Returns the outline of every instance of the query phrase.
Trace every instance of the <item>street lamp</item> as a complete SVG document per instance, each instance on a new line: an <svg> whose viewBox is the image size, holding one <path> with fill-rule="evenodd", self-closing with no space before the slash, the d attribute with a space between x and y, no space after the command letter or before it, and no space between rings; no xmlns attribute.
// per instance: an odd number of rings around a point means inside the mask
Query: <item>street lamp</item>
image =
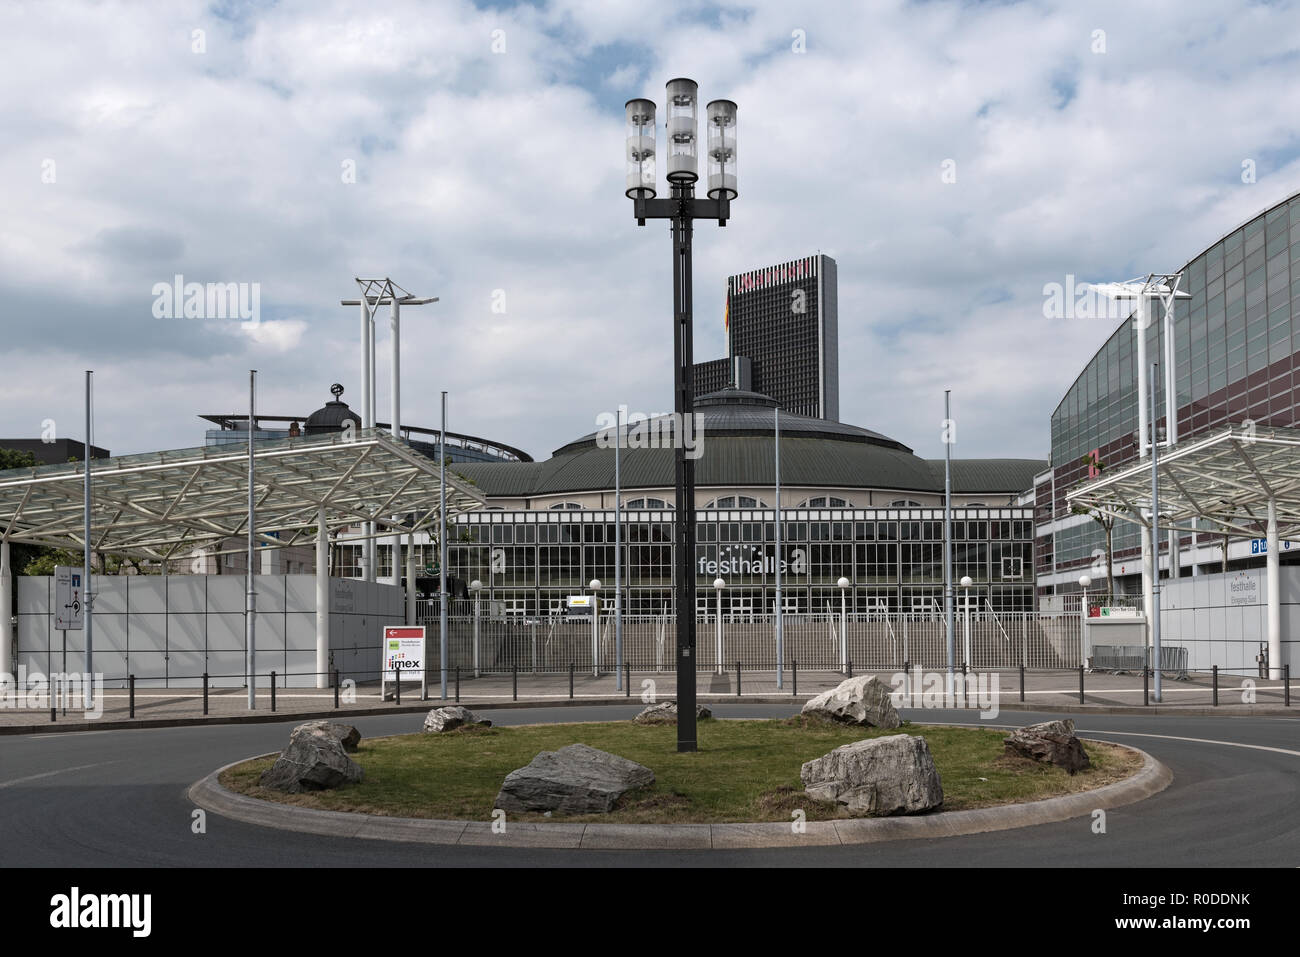
<svg viewBox="0 0 1300 957"><path fill-rule="evenodd" d="M480 675L480 594L482 586L482 582L476 579L469 584L469 590L474 597L473 656L474 675L477 679Z"/></svg>
<svg viewBox="0 0 1300 957"><path fill-rule="evenodd" d="M730 215L730 201L738 196L736 173L736 104L728 100L715 100L706 107L708 174L706 200L694 196L698 174L698 87L694 80L678 78L669 81L666 88L666 175L671 191L670 198L656 199L656 131L654 102L642 97L625 103L627 126L625 193L634 202L634 216L640 226L650 219L670 219L673 251L674 343L674 421L680 424L694 411L692 304L692 236L694 219L713 219L724 227ZM695 628L696 587L694 570L695 544L694 460L687 457L682 435L674 435L676 504L674 595L677 637L676 669L678 709L677 748L680 753L697 751Z"/></svg>
<svg viewBox="0 0 1300 957"><path fill-rule="evenodd" d="M964 627L964 654L963 661L969 665L971 658L970 619L970 607L969 590L973 583L971 576L963 576L959 583L962 590L963 619Z"/></svg>
<svg viewBox="0 0 1300 957"><path fill-rule="evenodd" d="M1088 589L1092 582L1090 575L1084 574L1077 580L1082 590L1081 601L1080 628L1081 649L1084 641L1084 634L1088 616L1090 611L1088 599ZM1082 657L1086 658L1086 649Z"/></svg>
<svg viewBox="0 0 1300 957"><path fill-rule="evenodd" d="M726 586L725 580L718 576L713 583L716 594L717 604L716 627L716 648L717 674L721 675L723 671L723 649L722 626L722 593Z"/></svg>
<svg viewBox="0 0 1300 957"><path fill-rule="evenodd" d="M841 591L841 612L840 645L841 669L842 673L847 674L847 648L846 611L847 591L851 583L847 577L839 577L837 584Z"/></svg>
<svg viewBox="0 0 1300 957"><path fill-rule="evenodd" d="M599 627L599 594L602 584L600 580L593 578L588 585L594 594L593 603L592 649L593 663L593 677L599 677L598 641Z"/></svg>

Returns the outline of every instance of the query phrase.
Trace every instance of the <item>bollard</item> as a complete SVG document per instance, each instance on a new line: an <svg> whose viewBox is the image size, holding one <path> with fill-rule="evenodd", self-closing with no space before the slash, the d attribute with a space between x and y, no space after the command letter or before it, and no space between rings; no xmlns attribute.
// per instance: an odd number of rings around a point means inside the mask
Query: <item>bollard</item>
<svg viewBox="0 0 1300 957"><path fill-rule="evenodd" d="M129 717L133 719L135 716L135 677L133 674L129 676Z"/></svg>
<svg viewBox="0 0 1300 957"><path fill-rule="evenodd" d="M910 662L905 660L903 664L903 668L904 674L910 676Z"/></svg>
<svg viewBox="0 0 1300 957"><path fill-rule="evenodd" d="M205 716L209 714L209 677L207 672L203 672L203 713Z"/></svg>
<svg viewBox="0 0 1300 957"><path fill-rule="evenodd" d="M797 661L792 659L792 666L791 670L792 676L792 696L797 696Z"/></svg>
<svg viewBox="0 0 1300 957"><path fill-rule="evenodd" d="M1283 666L1284 698L1284 706L1289 708L1290 704L1290 666L1288 664Z"/></svg>
<svg viewBox="0 0 1300 957"><path fill-rule="evenodd" d="M340 707L340 689L338 672L336 668L333 675L334 703L335 710Z"/></svg>
<svg viewBox="0 0 1300 957"><path fill-rule="evenodd" d="M575 664L571 660L569 671L569 697L572 701L574 697L574 680Z"/></svg>
<svg viewBox="0 0 1300 957"><path fill-rule="evenodd" d="M400 682L401 678L400 671L395 669L394 674L394 694L395 706L400 706Z"/></svg>
<svg viewBox="0 0 1300 957"><path fill-rule="evenodd" d="M965 708L968 702L966 697L967 681L966 682L967 668L966 663L963 659L962 666L962 678L960 684L961 707Z"/></svg>
<svg viewBox="0 0 1300 957"><path fill-rule="evenodd" d="M518 699L518 665L514 664L512 671L512 700L517 701Z"/></svg>
<svg viewBox="0 0 1300 957"><path fill-rule="evenodd" d="M1025 700L1025 668L1022 663L1019 667L1019 700L1022 704Z"/></svg>
<svg viewBox="0 0 1300 957"><path fill-rule="evenodd" d="M50 718L51 722L57 722L57 717L56 713L57 707L57 696L55 690L56 681L52 679L49 686L50 690Z"/></svg>
<svg viewBox="0 0 1300 957"><path fill-rule="evenodd" d="M272 671L270 674L271 688L271 703L270 707L272 712L276 712L276 672Z"/></svg>
<svg viewBox="0 0 1300 957"><path fill-rule="evenodd" d="M853 676L853 663L850 659L847 664L847 677L852 678Z"/></svg>
<svg viewBox="0 0 1300 957"><path fill-rule="evenodd" d="M1149 706L1149 671L1145 666L1143 669L1143 700L1144 706Z"/></svg>
<svg viewBox="0 0 1300 957"><path fill-rule="evenodd" d="M1218 697L1218 675L1219 669L1217 665L1213 665L1212 668L1212 705L1217 707L1219 703Z"/></svg>
<svg viewBox="0 0 1300 957"><path fill-rule="evenodd" d="M1085 670L1083 665L1079 665L1079 704L1085 704L1084 697L1085 692L1084 689L1084 680Z"/></svg>
<svg viewBox="0 0 1300 957"><path fill-rule="evenodd" d="M737 696L741 696L741 662L737 660L736 667L736 678L737 676L736 692Z"/></svg>
<svg viewBox="0 0 1300 957"><path fill-rule="evenodd" d="M455 703L459 704L460 698L460 670L459 666L456 666L455 671L455 688L454 697Z"/></svg>
<svg viewBox="0 0 1300 957"><path fill-rule="evenodd" d="M625 697L630 697L630 662L625 661L624 665L625 677L624 685L625 687Z"/></svg>

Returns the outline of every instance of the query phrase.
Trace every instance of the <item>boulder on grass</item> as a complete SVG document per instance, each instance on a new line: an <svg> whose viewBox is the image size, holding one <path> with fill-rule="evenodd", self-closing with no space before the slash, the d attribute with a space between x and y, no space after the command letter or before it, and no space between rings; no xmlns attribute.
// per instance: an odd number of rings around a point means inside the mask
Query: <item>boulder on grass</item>
<svg viewBox="0 0 1300 957"><path fill-rule="evenodd" d="M636 724L676 724L678 716L677 703L673 701L663 701L647 707L633 719ZM697 719L712 718L712 711L703 705L697 703L696 710Z"/></svg>
<svg viewBox="0 0 1300 957"><path fill-rule="evenodd" d="M1004 753L1044 763L1049 763L1065 769L1071 774L1090 767L1090 760L1081 743L1074 733L1074 723L1072 719L1061 719L1028 726L1017 730L1004 740Z"/></svg>
<svg viewBox="0 0 1300 957"><path fill-rule="evenodd" d="M899 728L902 721L891 700L891 688L872 675L864 675L846 679L835 688L816 696L804 704L800 714L817 716L843 723L887 729Z"/></svg>
<svg viewBox="0 0 1300 957"><path fill-rule="evenodd" d="M625 792L654 784L655 777L651 770L627 759L580 744L572 744L553 752L542 751L526 766L511 772L505 779L493 808L514 812L550 812L564 814L608 813Z"/></svg>
<svg viewBox="0 0 1300 957"><path fill-rule="evenodd" d="M883 815L920 813L940 806L943 801L941 781L924 737L899 734L857 741L843 746L802 766L801 777L807 794L820 800L835 801L852 811Z"/></svg>
<svg viewBox="0 0 1300 957"><path fill-rule="evenodd" d="M423 732L440 733L448 732L464 726L475 725L491 727L491 721L480 717L470 710L461 706L448 706L433 709L429 712L424 721L422 728Z"/></svg>
<svg viewBox="0 0 1300 957"><path fill-rule="evenodd" d="M271 767L262 774L259 780L260 786L289 793L323 790L361 781L364 776L363 769L348 757L340 740L323 729L299 726L291 735L289 744Z"/></svg>
<svg viewBox="0 0 1300 957"><path fill-rule="evenodd" d="M347 752L356 752L362 734L354 726L322 719L308 722L298 726L294 729L294 733L304 729L317 729L337 739Z"/></svg>

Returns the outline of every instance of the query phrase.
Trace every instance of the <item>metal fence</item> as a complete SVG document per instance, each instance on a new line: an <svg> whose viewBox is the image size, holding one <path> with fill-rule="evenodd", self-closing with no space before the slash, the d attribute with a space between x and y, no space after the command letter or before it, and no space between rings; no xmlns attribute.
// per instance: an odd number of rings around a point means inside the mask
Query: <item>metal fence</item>
<svg viewBox="0 0 1300 957"><path fill-rule="evenodd" d="M467 673L566 673L571 665L580 673L609 673L618 666L614 616L545 618L448 616L448 667ZM809 671L878 670L911 666L936 670L947 666L947 630L941 617L890 613L863 615L789 615L782 617L784 661ZM1079 614L1027 613L958 615L954 632L955 665L981 670L1025 668L1046 670L1075 669L1082 663ZM696 666L699 671L724 671L740 663L745 670L775 668L777 662L775 616L700 617L696 622ZM623 664L636 672L675 672L676 622L672 616L623 616ZM438 617L425 618L430 668L442 667Z"/></svg>

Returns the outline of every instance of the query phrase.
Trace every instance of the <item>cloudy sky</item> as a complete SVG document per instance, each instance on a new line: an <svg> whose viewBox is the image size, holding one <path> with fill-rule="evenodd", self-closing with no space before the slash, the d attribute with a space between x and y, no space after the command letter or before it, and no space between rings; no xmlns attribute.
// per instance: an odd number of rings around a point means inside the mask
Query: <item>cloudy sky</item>
<svg viewBox="0 0 1300 957"><path fill-rule="evenodd" d="M636 95L662 101L665 80L682 74L699 80L702 101L726 97L739 103L739 196L726 229L700 222L695 247L696 358L722 356L725 276L822 250L839 261L841 416L939 458L943 389L953 389L959 456L1047 456L1049 413L1113 324L1097 320L1043 318L1043 284L1174 270L1231 227L1300 189L1300 11L1295 3L1139 2L611 3L593 0L522 4L452 2L7 2L0 3L0 176L0 314L3 318L0 437L36 437L50 418L60 436L80 438L82 370L96 370L97 443L121 453L200 444L203 414L244 408L248 368L260 369L260 410L295 415L319 406L336 380L359 405L359 336L353 276L390 276L410 291L442 300L403 314L403 421L436 426L439 390L449 391L449 427L513 444L541 459L621 403L645 413L671 409L671 259L666 222L637 227L623 193L623 102ZM187 282L257 283L261 322L156 317L154 285L182 274ZM380 324L379 418L388 418L387 323Z"/></svg>

